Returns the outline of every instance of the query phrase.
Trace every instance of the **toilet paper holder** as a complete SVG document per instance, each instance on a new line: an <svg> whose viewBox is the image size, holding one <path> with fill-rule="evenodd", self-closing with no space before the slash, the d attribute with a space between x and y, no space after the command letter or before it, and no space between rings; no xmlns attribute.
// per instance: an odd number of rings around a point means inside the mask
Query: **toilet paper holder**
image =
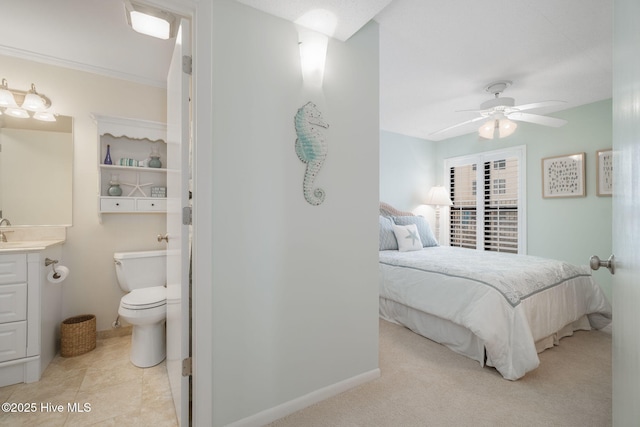
<svg viewBox="0 0 640 427"><path fill-rule="evenodd" d="M55 266L59 261L58 260L54 260L47 257L46 259L45 257L45 267L47 267L50 265L51 265L54 273L53 278L56 279L60 278L60 274L56 271Z"/></svg>

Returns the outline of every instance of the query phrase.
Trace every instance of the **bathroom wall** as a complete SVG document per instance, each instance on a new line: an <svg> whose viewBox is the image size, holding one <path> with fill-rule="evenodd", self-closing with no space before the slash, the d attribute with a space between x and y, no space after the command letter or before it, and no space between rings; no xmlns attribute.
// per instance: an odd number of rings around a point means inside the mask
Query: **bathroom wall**
<svg viewBox="0 0 640 427"><path fill-rule="evenodd" d="M109 330L117 315L119 301L123 293L118 286L113 265L112 254L117 251L163 249L165 245L156 242L156 235L165 232L165 214L120 214L104 215L100 225L97 213L98 152L96 125L90 116L92 112L109 115L159 121L164 122L166 114L166 91L163 89L55 66L2 56L2 75L16 88L29 87L32 82L36 84L39 92L47 95L52 101L52 110L60 114L74 116L73 200L73 225L67 231L67 240L62 251L63 263L70 268L71 273L63 285L63 318L85 313L96 314L98 330Z"/></svg>

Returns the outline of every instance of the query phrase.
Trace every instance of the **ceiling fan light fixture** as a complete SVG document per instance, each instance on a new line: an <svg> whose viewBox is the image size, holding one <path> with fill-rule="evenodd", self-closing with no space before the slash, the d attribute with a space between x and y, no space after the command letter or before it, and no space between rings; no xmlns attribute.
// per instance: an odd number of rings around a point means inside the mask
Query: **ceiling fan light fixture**
<svg viewBox="0 0 640 427"><path fill-rule="evenodd" d="M482 124L478 131L480 136L481 137L485 139L493 139L497 120L493 119L490 119Z"/></svg>
<svg viewBox="0 0 640 427"><path fill-rule="evenodd" d="M502 138L507 137L514 133L517 127L517 123L514 122L506 118L499 120L498 133L499 131L499 138Z"/></svg>
<svg viewBox="0 0 640 427"><path fill-rule="evenodd" d="M482 124L478 131L480 136L485 139L504 138L509 136L514 133L517 128L517 123L516 123L501 115L501 117L494 117Z"/></svg>

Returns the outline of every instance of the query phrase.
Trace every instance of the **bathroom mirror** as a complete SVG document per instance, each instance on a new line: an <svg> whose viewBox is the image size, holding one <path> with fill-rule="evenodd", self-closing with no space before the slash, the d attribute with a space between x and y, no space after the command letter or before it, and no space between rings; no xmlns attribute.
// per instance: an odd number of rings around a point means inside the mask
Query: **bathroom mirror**
<svg viewBox="0 0 640 427"><path fill-rule="evenodd" d="M58 115L55 122L44 122L30 118L22 119L0 115L0 217L9 219L12 225L59 225L70 226L72 222L72 186L73 150L72 117Z"/></svg>

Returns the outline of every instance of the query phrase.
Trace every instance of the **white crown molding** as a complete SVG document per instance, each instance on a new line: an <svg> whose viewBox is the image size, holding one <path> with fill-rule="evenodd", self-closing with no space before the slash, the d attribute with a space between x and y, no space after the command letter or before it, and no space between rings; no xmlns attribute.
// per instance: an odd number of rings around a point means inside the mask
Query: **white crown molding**
<svg viewBox="0 0 640 427"><path fill-rule="evenodd" d="M140 84L161 88L166 88L166 81L160 81L143 77L136 75L122 72L111 69L59 58L34 52L18 49L0 44L0 55L2 55L61 67L68 68L91 73L124 80Z"/></svg>

